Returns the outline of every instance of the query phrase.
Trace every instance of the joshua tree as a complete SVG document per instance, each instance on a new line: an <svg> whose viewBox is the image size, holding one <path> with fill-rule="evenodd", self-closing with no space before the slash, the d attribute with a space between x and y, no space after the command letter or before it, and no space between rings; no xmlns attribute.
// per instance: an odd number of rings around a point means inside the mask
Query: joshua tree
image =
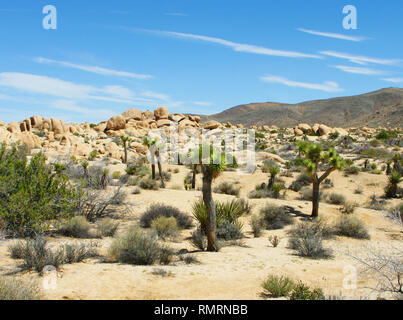
<svg viewBox="0 0 403 320"><path fill-rule="evenodd" d="M393 163L394 163L393 167L393 171L394 170L400 173L401 174L403 173L403 169L401 163L400 164L401 158L399 154L400 153L396 153L392 159Z"/></svg>
<svg viewBox="0 0 403 320"><path fill-rule="evenodd" d="M128 160L128 153L127 146L128 148L128 143L132 140L130 136L126 135L121 135L120 137L124 148L124 152L125 154L124 159L124 163L127 164Z"/></svg>
<svg viewBox="0 0 403 320"><path fill-rule="evenodd" d="M157 161L158 169L161 181L161 184L162 188L165 188L165 183L164 183L162 167L161 162L160 152L163 148L163 145L159 143L158 144L158 139L154 139L151 143L151 148L153 152L152 153L156 152L155 153L155 157L156 155Z"/></svg>
<svg viewBox="0 0 403 320"><path fill-rule="evenodd" d="M272 189L273 186L275 181L276 176L279 174L280 170L279 166L276 164L274 164L269 167L270 178L268 184L268 188L269 190Z"/></svg>
<svg viewBox="0 0 403 320"><path fill-rule="evenodd" d="M402 181L402 175L398 172L393 170L389 177L389 183L386 188L385 191L387 197L391 198L396 197L397 192L398 188L398 184Z"/></svg>
<svg viewBox="0 0 403 320"><path fill-rule="evenodd" d="M215 203L212 196L212 182L225 168L225 154L214 149L213 146L207 145L201 146L200 144L199 149L193 150L193 156L200 163L203 176L203 184L202 191L204 204L207 210L207 224L206 228L207 244L207 251L217 251L216 240L216 210ZM209 151L207 160L203 154L203 150Z"/></svg>
<svg viewBox="0 0 403 320"><path fill-rule="evenodd" d="M391 167L392 161L393 160L388 159L386 162L387 167L386 170L386 175L390 175L392 171Z"/></svg>
<svg viewBox="0 0 403 320"><path fill-rule="evenodd" d="M88 161L85 160L81 162L81 165L84 171L84 178L86 178L87 179L89 175L88 174L88 167L89 165Z"/></svg>
<svg viewBox="0 0 403 320"><path fill-rule="evenodd" d="M311 175L313 183L312 212L312 218L316 219L319 215L319 206L320 184L334 171L338 170L342 170L344 166L344 161L341 157L337 155L334 149L330 149L329 151L325 152L321 146L313 143L300 145L298 142L298 148L301 152L304 157L295 161L299 164L306 168L309 174ZM318 171L321 171L320 165L325 166L324 173L319 177Z"/></svg>
<svg viewBox="0 0 403 320"><path fill-rule="evenodd" d="M151 163L152 175L152 179L155 180L155 156L154 152L149 152L151 153L150 154L151 160L150 158ZM152 147L152 142L153 142L149 137L145 136L143 139L143 145L147 147L150 151L153 151L149 149L153 148Z"/></svg>

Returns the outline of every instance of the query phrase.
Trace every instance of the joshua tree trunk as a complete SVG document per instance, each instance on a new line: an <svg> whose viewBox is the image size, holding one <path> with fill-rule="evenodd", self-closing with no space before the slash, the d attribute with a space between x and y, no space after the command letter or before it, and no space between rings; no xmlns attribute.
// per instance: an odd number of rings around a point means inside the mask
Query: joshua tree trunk
<svg viewBox="0 0 403 320"><path fill-rule="evenodd" d="M391 164L389 163L387 164L386 175L390 175L391 173Z"/></svg>
<svg viewBox="0 0 403 320"><path fill-rule="evenodd" d="M159 173L161 181L162 188L165 188L165 184L164 182L162 168L160 158L158 154L157 159L157 161Z"/></svg>
<svg viewBox="0 0 403 320"><path fill-rule="evenodd" d="M124 142L124 163L127 164L128 160L127 144L127 142Z"/></svg>
<svg viewBox="0 0 403 320"><path fill-rule="evenodd" d="M213 173L211 169L207 166L203 166L203 187L202 191L203 195L203 201L206 207L207 211L207 219L206 234L208 242L207 249L209 251L217 251L215 242L216 238L216 210L214 201L212 195L212 189L211 189L213 177Z"/></svg>
<svg viewBox="0 0 403 320"><path fill-rule="evenodd" d="M269 190L273 187L275 179L275 176L271 175L271 176L268 183L268 190Z"/></svg>
<svg viewBox="0 0 403 320"><path fill-rule="evenodd" d="M312 218L316 219L319 215L319 205L320 187L320 182L317 180L313 182L313 192L312 203L313 207L312 212Z"/></svg>
<svg viewBox="0 0 403 320"><path fill-rule="evenodd" d="M192 180L192 187L193 191L195 189L196 179L197 164L193 164Z"/></svg>
<svg viewBox="0 0 403 320"><path fill-rule="evenodd" d="M151 153L151 163L152 175L152 179L155 180L155 157L153 153Z"/></svg>

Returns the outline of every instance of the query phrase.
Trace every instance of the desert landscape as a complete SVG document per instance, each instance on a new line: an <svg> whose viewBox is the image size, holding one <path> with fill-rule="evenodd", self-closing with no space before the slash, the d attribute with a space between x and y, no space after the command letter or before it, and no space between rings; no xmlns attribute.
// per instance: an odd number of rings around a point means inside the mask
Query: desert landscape
<svg viewBox="0 0 403 320"><path fill-rule="evenodd" d="M331 127L324 124L301 123L292 128L270 125L245 127L242 123L219 122L212 120L203 123L199 116L169 113L168 108L160 107L153 111L130 109L104 122L75 124L34 116L20 122L0 123L0 183L1 189L0 296L15 295L20 298L67 300L100 299L162 300L166 299L227 300L290 299L401 299L401 284L403 236L402 221L402 163L403 132L401 127ZM148 157L153 146L151 133L156 130L169 135L172 128L190 137L205 129L216 140L224 130L254 130L256 166L252 172L244 172L244 164L236 162L218 169L211 183L217 221L215 250L208 250L206 236L208 211L203 200L203 177L208 174L203 168L212 166L175 163L160 160L162 175L157 167L153 175ZM318 218L312 219L313 197L313 179L327 173L320 185ZM311 158L316 164L315 170L298 160ZM36 183L27 188L24 177ZM316 152L321 153L320 160L311 157ZM308 149L319 145L321 150Z"/></svg>

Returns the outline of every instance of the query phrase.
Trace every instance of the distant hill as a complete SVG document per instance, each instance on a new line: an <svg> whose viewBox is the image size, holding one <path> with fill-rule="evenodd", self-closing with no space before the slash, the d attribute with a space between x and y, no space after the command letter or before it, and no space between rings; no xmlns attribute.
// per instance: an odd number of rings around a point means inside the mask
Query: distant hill
<svg viewBox="0 0 403 320"><path fill-rule="evenodd" d="M284 104L271 102L263 103L254 103L237 106L214 115L208 116L201 116L203 121L212 120L216 120L223 123L228 122L235 124L241 123L247 126L254 125L276 125L282 127L289 127L294 126L300 123L307 123L309 124L320 123L335 127L370 126L368 127L388 126L395 127L403 125L403 89L399 88L388 88L373 92L356 96L344 97L322 100L309 101L296 104Z"/></svg>

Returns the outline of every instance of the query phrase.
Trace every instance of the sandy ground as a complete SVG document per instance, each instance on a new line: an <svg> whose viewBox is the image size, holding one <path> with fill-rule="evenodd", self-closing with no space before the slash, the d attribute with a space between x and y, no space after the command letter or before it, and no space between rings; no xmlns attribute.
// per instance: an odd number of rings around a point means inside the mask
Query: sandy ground
<svg viewBox="0 0 403 320"><path fill-rule="evenodd" d="M334 183L334 188L323 191L340 193L346 196L347 200L357 202L360 206L354 214L366 224L371 235L371 240L357 240L339 237L325 242L325 246L334 250L334 258L329 260L312 260L299 257L291 250L287 248L287 230L265 231L262 237L254 239L251 233L248 216L243 217L245 238L242 242L242 246L226 246L218 253L197 252L189 240L191 230L182 231L178 240L174 242L167 242L172 248L189 250L201 263L188 265L178 261L168 266L139 266L105 263L97 259L90 259L82 263L62 266L58 274L57 289L43 290L45 299L236 299L263 299L261 285L262 281L270 274L287 275L296 280L300 280L312 286L323 288L327 295L342 295L348 298L376 298L376 294L365 288L370 283L359 275L356 291L343 289L343 279L347 276L342 272L347 265L357 266L353 259L348 256L348 252L362 253L369 248L377 248L387 252L393 246L403 249L403 230L389 221L382 212L366 209L370 196L374 194L382 195L387 178L383 175L361 173L357 176L344 177L342 173L334 173L330 177ZM132 188L127 187L128 199L133 209L121 218L120 234L128 225L136 223L143 212L151 203L160 202L178 207L190 215L192 203L202 195L200 191L183 191L183 179L188 171L185 167L179 167L180 173L172 173L172 178L165 190L153 191L142 190L140 195L131 194ZM256 184L267 182L268 176L259 170L254 175L238 175L232 172L225 172L214 182L229 181L241 186L241 197L246 198L248 193L255 188ZM261 207L268 203L290 206L302 214L311 215L311 202L300 200L300 194L288 190L284 200L262 199L249 201L254 204L253 213L257 213ZM0 273L4 274L16 270L18 262L10 258L7 251L10 240L0 242ZM322 202L320 206L320 215L324 220L331 222L341 215L340 207ZM41 283L43 279L33 272L17 272L15 276L27 279L35 279ZM268 239L268 235L278 235L282 240L277 248L273 248ZM100 240L100 253L104 255L112 239ZM165 277L151 274L156 267L172 273ZM214 194L215 200L232 200L232 196ZM295 173L293 178L280 177L289 185L299 174ZM50 239L51 243L74 240L65 238ZM353 193L357 186L362 186L363 194ZM397 205L399 200L388 201L388 207ZM201 183L201 175L198 175L198 187ZM295 216L296 221L304 218Z"/></svg>

